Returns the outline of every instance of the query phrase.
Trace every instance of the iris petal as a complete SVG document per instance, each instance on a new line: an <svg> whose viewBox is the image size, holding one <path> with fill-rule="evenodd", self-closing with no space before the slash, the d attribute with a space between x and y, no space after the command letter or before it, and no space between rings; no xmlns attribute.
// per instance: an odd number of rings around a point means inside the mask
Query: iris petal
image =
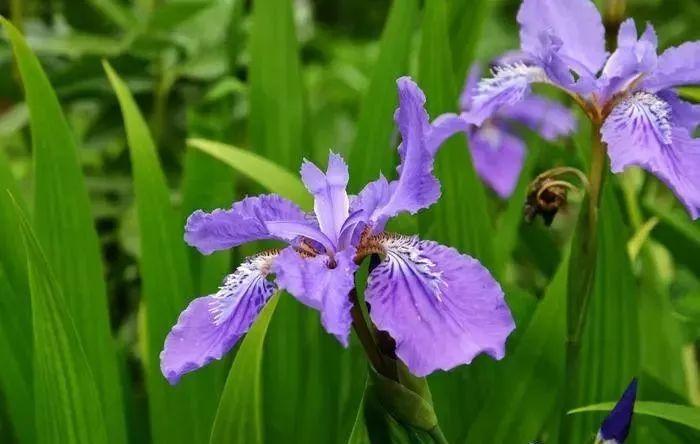
<svg viewBox="0 0 700 444"><path fill-rule="evenodd" d="M302 303L321 312L321 321L326 331L334 335L343 346L347 347L352 320L351 315L351 309L352 305L349 299L349 293L354 287L354 273L358 267L353 261L355 249L349 248L336 254L333 260L323 254L311 258L303 257L292 248L288 248L281 251L272 269L279 287L286 290Z"/></svg>
<svg viewBox="0 0 700 444"><path fill-rule="evenodd" d="M519 176L523 166L525 155L525 145L521 140L507 131L494 125L486 125L472 131L469 138L469 147L472 155L474 166L481 179L493 189L498 196L505 199L511 195L517 184Z"/></svg>
<svg viewBox="0 0 700 444"><path fill-rule="evenodd" d="M592 74L596 74L602 67L607 57L604 38L605 33L601 17L593 2L589 0L524 0L517 15L517 20L520 26L520 38L523 51L533 54L537 54L541 44L539 40L543 32L550 32L562 42L560 53L565 59L577 61L587 71ZM575 65L569 68L576 69Z"/></svg>
<svg viewBox="0 0 700 444"><path fill-rule="evenodd" d="M679 86L700 84L700 41L694 41L685 43L677 47L673 47L666 50L659 56L658 60L657 69L641 84L642 88L654 92L673 87Z"/></svg>
<svg viewBox="0 0 700 444"><path fill-rule="evenodd" d="M414 375L424 376L438 369L448 370L458 365L470 363L475 356L484 352L499 360L504 356L506 338L514 328L514 322L499 285L485 268L476 260L449 248L430 241L421 241L414 237L387 237L383 242L387 257L371 272L365 297L370 307L370 316L379 329L388 332L396 342L396 353Z"/></svg>
<svg viewBox="0 0 700 444"><path fill-rule="evenodd" d="M672 121L673 111L671 105L657 96L646 92L638 92L616 106L606 120L601 130L603 142L607 142L612 171L617 174L630 166L639 166L650 172L666 183L685 206L694 219L700 217L700 139L691 138L688 128L679 125Z"/></svg>
<svg viewBox="0 0 700 444"><path fill-rule="evenodd" d="M440 195L440 184L433 174L434 155L440 143L450 136L449 132L463 131L468 126L455 115L447 116L439 122L440 126L434 129L429 122L429 118L424 106L426 99L419 87L409 77L403 77L397 80L399 92L399 106L395 114L395 120L402 137L402 141L398 149L401 162L397 169L398 179L389 183L382 177L366 186L359 194L352 209L363 209L368 222L376 227L385 223L387 219L393 217L402 212L409 212L414 214L420 210L428 207L437 201Z"/></svg>
<svg viewBox="0 0 700 444"><path fill-rule="evenodd" d="M307 219L303 211L294 203L277 195L271 194L254 197L249 197L235 203L230 210L217 209L209 213L197 210L188 218L185 229L185 241L190 245L195 247L204 254L209 254L215 251L231 248L252 241L276 238L267 228L265 223L272 221L291 221L314 226Z"/></svg>
<svg viewBox="0 0 700 444"><path fill-rule="evenodd" d="M160 355L162 373L171 384L176 384L183 375L200 368L216 359L221 359L249 329L260 312L275 290L275 285L264 278L275 256L267 254L250 257L230 275L226 279L219 291L215 294L193 300L180 316L176 324L167 336L163 350Z"/></svg>
<svg viewBox="0 0 700 444"><path fill-rule="evenodd" d="M328 160L328 166L325 174L313 163L306 161L302 164L301 171L302 180L307 188L314 196L314 209L321 231L336 244L343 224L349 214L349 201L346 189L349 178L348 168L341 156L330 152Z"/></svg>

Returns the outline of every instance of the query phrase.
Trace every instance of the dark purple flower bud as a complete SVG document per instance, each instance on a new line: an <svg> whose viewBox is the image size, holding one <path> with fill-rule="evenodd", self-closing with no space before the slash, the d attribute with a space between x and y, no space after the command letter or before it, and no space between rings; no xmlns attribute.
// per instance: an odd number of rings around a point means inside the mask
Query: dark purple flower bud
<svg viewBox="0 0 700 444"><path fill-rule="evenodd" d="M598 433L598 440L604 443L615 444L622 444L628 436L632 419L637 389L637 380L635 377L628 386L622 396L613 409L603 422Z"/></svg>

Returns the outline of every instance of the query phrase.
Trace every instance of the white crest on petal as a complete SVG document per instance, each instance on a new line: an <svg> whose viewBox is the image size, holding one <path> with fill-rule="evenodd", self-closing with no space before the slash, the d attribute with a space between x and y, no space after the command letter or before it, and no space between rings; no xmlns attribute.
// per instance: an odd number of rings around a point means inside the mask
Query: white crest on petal
<svg viewBox="0 0 700 444"><path fill-rule="evenodd" d="M500 91L509 86L514 86L521 82L524 89L531 83L550 83L549 79L542 68L535 66L530 66L520 62L509 64L494 67L491 71L493 77L481 79L477 87L477 91L478 95L490 95L491 93Z"/></svg>
<svg viewBox="0 0 700 444"><path fill-rule="evenodd" d="M383 237L380 243L384 248L388 259L393 265L398 266L403 263L408 259L415 269L421 276L438 301L442 301L442 294L441 285L446 285L443 281L442 276L442 272L433 270L437 267L428 257L423 254L423 248L422 243L417 236L388 235Z"/></svg>
<svg viewBox="0 0 700 444"><path fill-rule="evenodd" d="M244 262L239 265L234 272L226 276L217 293L213 295L214 300L211 302L209 311L214 315L214 324L219 325L225 321L232 312L242 295L257 286L261 286L264 294L271 293L275 288L275 284L267 280L266 277L270 272L273 260L277 256L278 252L266 252L246 258Z"/></svg>

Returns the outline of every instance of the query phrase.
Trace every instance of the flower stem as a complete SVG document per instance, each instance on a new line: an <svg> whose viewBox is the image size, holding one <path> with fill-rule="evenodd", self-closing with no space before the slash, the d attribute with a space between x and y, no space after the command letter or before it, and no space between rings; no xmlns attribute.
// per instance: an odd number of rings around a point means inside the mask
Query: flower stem
<svg viewBox="0 0 700 444"><path fill-rule="evenodd" d="M600 137L600 125L594 123L592 130L592 146L590 167L588 176L589 191L583 203L572 242L568 276L567 297L567 323L565 385L564 399L566 412L575 406L580 385L578 380L581 340L586 323L589 303L593 291L597 261L598 233L598 218L606 161L604 145ZM562 419L561 435L565 443L570 439L571 417L565 414Z"/></svg>
<svg viewBox="0 0 700 444"><path fill-rule="evenodd" d="M372 333L368 326L361 308L356 289L353 288L349 294L350 301L352 302L352 307L351 311L353 327L373 368L379 373L384 376L395 381L397 380L395 373L391 371L381 353Z"/></svg>

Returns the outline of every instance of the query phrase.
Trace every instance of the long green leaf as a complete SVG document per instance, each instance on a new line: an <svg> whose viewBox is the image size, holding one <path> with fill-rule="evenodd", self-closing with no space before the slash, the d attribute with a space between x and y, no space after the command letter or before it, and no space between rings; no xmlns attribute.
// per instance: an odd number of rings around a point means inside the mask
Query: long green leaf
<svg viewBox="0 0 700 444"><path fill-rule="evenodd" d="M27 253L32 312L34 349L34 389L36 428L36 442L41 443L73 443L96 444L109 442L96 383L78 334L59 285L26 218L20 208L16 205L17 217ZM6 194L2 199L11 199Z"/></svg>
<svg viewBox="0 0 700 444"><path fill-rule="evenodd" d="M154 443L180 443L203 442L207 439L214 415L216 402L216 380L213 368L207 368L187 377L176 387L169 386L159 370L159 353L167 334L190 299L194 296L177 214L170 203L170 196L154 145L145 122L127 87L106 62L105 69L119 101L124 119L132 166L141 244L141 260L142 296L146 306L146 344L147 356L143 356L146 372L152 435Z"/></svg>
<svg viewBox="0 0 700 444"><path fill-rule="evenodd" d="M397 106L396 79L407 72L409 50L411 46L418 9L417 0L394 0L381 39L379 53L369 85L362 102L355 139L350 152L351 188L356 189L376 178L380 171L387 173L393 171L397 157L395 152L391 148L391 138L394 131L393 113Z"/></svg>
<svg viewBox="0 0 700 444"><path fill-rule="evenodd" d="M55 93L35 56L17 30L5 20L4 25L10 38L24 86L27 105L29 109L34 159L35 195L35 209L34 218L37 237L44 247L47 259L64 294L79 337L96 380L110 442L121 443L126 442L126 435L121 386L118 374L114 343L111 335L102 263L97 234L94 228L88 196L81 170L77 148Z"/></svg>
<svg viewBox="0 0 700 444"><path fill-rule="evenodd" d="M566 300L568 261L563 260L544 297L538 305L527 329L522 335L514 352L506 355L502 366L498 370L498 383L482 406L464 442L471 443L502 442L507 443L530 442L535 440L555 407L558 397L558 388L562 386L564 371L564 347Z"/></svg>
<svg viewBox="0 0 700 444"><path fill-rule="evenodd" d="M27 333L32 330L31 307L27 277L27 260L15 207L7 197L8 190L19 201L19 194L4 153L0 149L0 252L0 328L0 360L6 366L0 374L0 388L5 398L8 411L17 439L22 443L29 444L35 441L32 356L33 356L33 344L32 335Z"/></svg>
<svg viewBox="0 0 700 444"><path fill-rule="evenodd" d="M700 431L700 408L696 407L666 403L646 401L636 401L634 409L636 414L653 416L659 418L687 426ZM577 408L567 413L572 414L586 412L609 412L615 406L616 402L606 402Z"/></svg>
<svg viewBox="0 0 700 444"><path fill-rule="evenodd" d="M188 144L226 163L240 173L260 184L267 190L288 198L305 208L311 208L311 197L298 177L279 165L256 154L233 146L217 142L200 139L190 139Z"/></svg>
<svg viewBox="0 0 700 444"><path fill-rule="evenodd" d="M490 0L452 0L449 6L449 32L455 72L458 84L461 86L465 79L470 65L474 59L483 29L488 21L488 16L494 2Z"/></svg>
<svg viewBox="0 0 700 444"><path fill-rule="evenodd" d="M263 442L262 415L262 402L261 371L263 356L263 345L269 324L281 294L276 294L263 309L241 344L228 376L220 401L213 427L210 440L211 444L220 443L247 443L254 444Z"/></svg>
<svg viewBox="0 0 700 444"><path fill-rule="evenodd" d="M620 387L624 387L639 371L639 344L637 306L637 290L626 250L626 244L629 237L616 197L612 191L612 179L603 191L599 227L598 261L594 288L589 307L588 322L582 339L579 376L579 392L576 397L578 405L588 404L600 399L610 399L619 396ZM584 442L598 427L603 418L590 416L575 418L572 424L570 442Z"/></svg>
<svg viewBox="0 0 700 444"><path fill-rule="evenodd" d="M294 170L299 167L303 152L304 122L304 110L301 74L296 33L294 26L292 3L288 0L254 0L250 41L250 135L252 147L260 154L274 160L282 166Z"/></svg>

